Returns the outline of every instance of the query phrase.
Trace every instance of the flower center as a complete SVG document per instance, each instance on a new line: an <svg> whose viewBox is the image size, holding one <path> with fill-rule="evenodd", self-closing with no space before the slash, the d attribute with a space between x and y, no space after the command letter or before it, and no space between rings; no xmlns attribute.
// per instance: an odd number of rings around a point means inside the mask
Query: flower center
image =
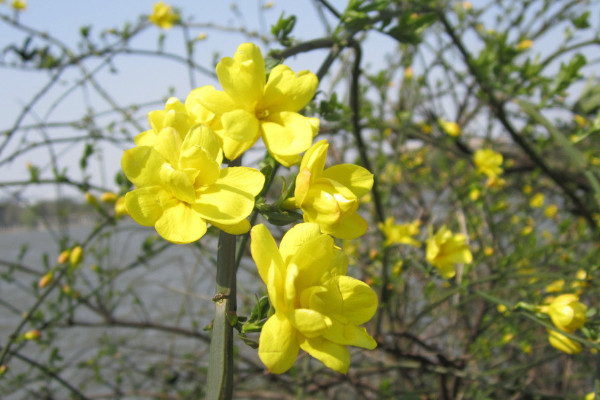
<svg viewBox="0 0 600 400"><path fill-rule="evenodd" d="M259 107L257 107L255 111L256 118L260 120L267 118L270 114L268 109L264 109Z"/></svg>

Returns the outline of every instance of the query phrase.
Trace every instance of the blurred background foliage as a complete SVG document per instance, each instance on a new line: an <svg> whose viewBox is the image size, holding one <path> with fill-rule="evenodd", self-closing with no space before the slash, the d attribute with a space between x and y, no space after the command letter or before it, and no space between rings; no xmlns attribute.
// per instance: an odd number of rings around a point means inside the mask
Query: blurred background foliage
<svg viewBox="0 0 600 400"><path fill-rule="evenodd" d="M266 375L254 349L258 334L244 331L236 342L235 398L498 399L581 399L594 389L599 344L598 299L600 200L600 84L597 77L600 9L598 0L453 1L353 0L347 2L303 1L321 16L310 22L327 34L319 37L295 30L303 15L288 13L285 2L256 2L261 18L269 18L270 29L263 33L250 29L235 2L231 4L232 25L215 24L199 5L176 9L172 28L162 29L148 20L151 9L141 10L139 20L125 21L115 12L114 27L83 25L73 45L28 24L21 2L0 4L0 21L3 31L0 71L26 71L36 91L18 113L4 116L0 141L2 250L0 257L0 390L3 399L120 399L124 398L197 399L205 394L216 255L216 231L193 245L178 246L165 243L151 228L138 227L124 214L118 199L131 185L117 170L121 151L133 146L133 136L148 129L147 111L161 108L171 94L183 99L193 87L214 83L214 66L222 55L218 50L208 54L200 44L227 33L262 46L275 63L284 58L316 73L321 78L320 91L304 113L321 118L320 138L330 139L330 163L359 163L375 173L375 189L362 200L362 212L371 227L364 238L338 243L351 259L351 273L373 286L380 296L380 309L367 328L380 344L375 351L354 350L351 370L345 377L304 356L284 375ZM188 85L182 92L160 86L161 95L125 104L100 77L108 71L115 77L128 73L128 60L141 58L148 71L159 58L187 72ZM550 346L547 336L553 322L537 308L560 294L576 294L587 307L585 326L566 336L583 347L572 356ZM426 260L426 239L442 226L467 236L474 262L458 265L455 278L445 280ZM271 190L260 200L262 217L282 225L296 218L274 208L298 170L274 167L262 148L248 155L244 164L279 171ZM239 271L238 316L255 324L265 306L262 287L246 247ZM493 178L480 173L473 156L481 148L502 154L502 172ZM75 93L86 100L66 118L53 118L52 111L71 101ZM400 240L392 240L387 225L412 224ZM119 82L133 93L157 82ZM138 47L142 37L157 38L151 47ZM36 188L47 195L38 200L30 193ZM156 75L170 75L164 67Z"/></svg>

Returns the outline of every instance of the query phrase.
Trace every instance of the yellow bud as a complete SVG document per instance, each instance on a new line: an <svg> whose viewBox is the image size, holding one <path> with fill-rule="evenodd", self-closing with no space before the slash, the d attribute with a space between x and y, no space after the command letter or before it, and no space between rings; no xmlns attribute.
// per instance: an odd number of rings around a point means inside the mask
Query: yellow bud
<svg viewBox="0 0 600 400"><path fill-rule="evenodd" d="M209 36L205 33L200 33L202 34L198 34L196 38L197 41L202 41L204 40Z"/></svg>
<svg viewBox="0 0 600 400"><path fill-rule="evenodd" d="M523 193L526 194L530 194L532 191L532 187L529 185L525 185L523 188Z"/></svg>
<svg viewBox="0 0 600 400"><path fill-rule="evenodd" d="M498 304L496 308L497 308L497 311L504 314L505 313L508 311L507 307L503 304Z"/></svg>
<svg viewBox="0 0 600 400"><path fill-rule="evenodd" d="M471 10L472 9L472 5L471 2L467 1L463 1L462 4L463 9L467 11Z"/></svg>
<svg viewBox="0 0 600 400"><path fill-rule="evenodd" d="M23 335L23 339L28 340L39 340L41 337L41 333L39 330L35 329L27 332Z"/></svg>
<svg viewBox="0 0 600 400"><path fill-rule="evenodd" d="M69 249L65 249L67 250L62 251L58 257L57 262L60 264L62 264L66 262L69 258L69 257L71 250Z"/></svg>
<svg viewBox="0 0 600 400"><path fill-rule="evenodd" d="M595 393L593 392L589 392L591 393L586 394L584 398L584 400L595 400Z"/></svg>
<svg viewBox="0 0 600 400"><path fill-rule="evenodd" d="M379 253L380 252L376 249L371 249L369 252L369 257L370 259L374 259L378 257Z"/></svg>
<svg viewBox="0 0 600 400"><path fill-rule="evenodd" d="M115 209L115 217L118 218L120 217L128 214L128 212L125 205L125 196L121 197L116 201L114 209Z"/></svg>
<svg viewBox="0 0 600 400"><path fill-rule="evenodd" d="M440 121L440 124L442 128L448 135L453 137L457 137L461 135L461 128L456 122Z"/></svg>
<svg viewBox="0 0 600 400"><path fill-rule="evenodd" d="M551 204L546 207L544 211L545 216L549 218L553 218L556 216L558 209L558 208L555 204Z"/></svg>
<svg viewBox="0 0 600 400"><path fill-rule="evenodd" d="M92 194L90 192L86 192L85 195L85 201L90 205L94 207L97 207L98 205L98 201L96 197Z"/></svg>
<svg viewBox="0 0 600 400"><path fill-rule="evenodd" d="M533 44L533 41L528 39L524 39L526 40L522 40L517 46L517 50L519 51L523 51L530 48Z"/></svg>
<svg viewBox="0 0 600 400"><path fill-rule="evenodd" d="M514 334L510 333L506 334L504 334L501 340L502 343L505 344L509 342L514 338Z"/></svg>
<svg viewBox="0 0 600 400"><path fill-rule="evenodd" d="M471 201L477 201L480 197L481 194L479 190L477 189L472 189L469 193L469 197Z"/></svg>
<svg viewBox="0 0 600 400"><path fill-rule="evenodd" d="M548 340L551 345L555 348L565 353L570 354L575 354L580 353L582 349L581 345L577 342L558 332L554 330L548 330L549 336Z"/></svg>
<svg viewBox="0 0 600 400"><path fill-rule="evenodd" d="M494 254L494 249L492 247L486 246L484 249L484 253L486 256L490 256Z"/></svg>
<svg viewBox="0 0 600 400"><path fill-rule="evenodd" d="M103 203L114 203L118 200L118 196L116 193L110 192L105 192L101 194L100 199Z"/></svg>
<svg viewBox="0 0 600 400"><path fill-rule="evenodd" d="M0 366L0 377L1 377L7 372L8 368L9 367L5 364L1 365Z"/></svg>
<svg viewBox="0 0 600 400"><path fill-rule="evenodd" d="M574 120L578 128L582 128L586 126L587 124L587 120L583 117L580 115L576 114L575 116L574 114Z"/></svg>
<svg viewBox="0 0 600 400"><path fill-rule="evenodd" d="M532 208L539 208L543 206L544 204L544 194L540 193L537 193L531 198L529 203Z"/></svg>
<svg viewBox="0 0 600 400"><path fill-rule="evenodd" d="M51 281L53 277L53 271L50 271L44 275L39 281L38 284L38 288L41 288L39 289L46 287Z"/></svg>
<svg viewBox="0 0 600 400"><path fill-rule="evenodd" d="M554 281L550 284L546 286L545 290L549 293L561 292L565 284L565 282L563 279L559 279Z"/></svg>
<svg viewBox="0 0 600 400"><path fill-rule="evenodd" d="M265 9L269 9L273 7L274 5L275 4L271 1L267 2L263 7Z"/></svg>
<svg viewBox="0 0 600 400"><path fill-rule="evenodd" d="M61 289L62 291L65 295L69 295L73 294L73 291L69 284L64 284Z"/></svg>
<svg viewBox="0 0 600 400"><path fill-rule="evenodd" d="M554 298L550 304L542 311L549 315L555 326L559 329L566 332L572 332L580 328L585 324L587 307L586 305L578 301L578 296L571 294L564 294Z"/></svg>
<svg viewBox="0 0 600 400"><path fill-rule="evenodd" d="M14 9L18 11L26 10L27 8L27 4L25 0L13 0L11 6Z"/></svg>
<svg viewBox="0 0 600 400"><path fill-rule="evenodd" d="M83 258L83 250L81 246L77 246L73 248L69 257L69 259L72 268L76 268L81 262Z"/></svg>
<svg viewBox="0 0 600 400"><path fill-rule="evenodd" d="M413 72L412 67L406 67L404 71L404 78L407 79L411 79L413 75Z"/></svg>

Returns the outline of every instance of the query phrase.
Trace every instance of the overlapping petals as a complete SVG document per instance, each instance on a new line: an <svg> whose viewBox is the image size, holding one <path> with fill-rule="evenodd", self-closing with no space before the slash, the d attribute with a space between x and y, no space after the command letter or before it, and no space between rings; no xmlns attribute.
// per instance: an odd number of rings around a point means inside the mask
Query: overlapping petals
<svg viewBox="0 0 600 400"><path fill-rule="evenodd" d="M318 83L317 77L309 71L302 71L296 74L288 67L284 65L276 66L270 73L267 82L264 60L259 47L251 43L245 43L239 46L233 58L227 57L222 59L217 66L218 79L224 91L220 91L211 86L204 86L192 91L186 100L186 108L196 121L209 124L218 136L226 157L230 159L235 159L252 146L261 136L268 150L278 162L288 167L300 161L300 154L309 148L318 130L319 120L315 118L307 118L298 113L314 96Z"/></svg>
<svg viewBox="0 0 600 400"><path fill-rule="evenodd" d="M299 349L302 349L334 370L344 373L349 369L350 355L346 346L350 345L371 349L376 348L376 342L360 325L371 319L377 309L377 296L369 286L360 281L345 275L347 268L347 257L335 246L332 238L320 231L319 225L312 223L303 223L295 226L285 234L278 249L272 236L264 225L256 225L251 232L251 251L262 280L266 284L270 301L275 311L262 328L259 344L259 356L270 372L282 373L288 370L295 362Z"/></svg>
<svg viewBox="0 0 600 400"><path fill-rule="evenodd" d="M370 191L373 184L373 176L367 169L351 164L343 164L324 169L328 147L327 139L316 143L307 151L302 159L296 182L294 202L295 206L303 211L304 222L316 222L323 232L338 238L347 239L357 238L365 233L368 227L367 223L357 212L359 203L358 199Z"/></svg>
<svg viewBox="0 0 600 400"><path fill-rule="evenodd" d="M207 231L207 222L233 234L247 232L250 227L246 218L251 212L254 206L254 198L260 191L264 183L264 176L258 171L245 167L219 168L222 157L218 141L211 129L200 124L184 135L174 127L168 126L164 127L156 134L149 135L152 145L142 145L126 151L122 159L122 167L125 174L137 188L126 195L125 202L128 211L134 220L144 226L153 226L162 237L174 243L188 243L199 239Z"/></svg>
<svg viewBox="0 0 600 400"><path fill-rule="evenodd" d="M386 238L385 245L388 246L395 244L405 244L418 247L422 244L413 238L413 236L418 235L419 231L420 221L416 221L406 224L396 224L393 217L388 217L384 223L379 223L377 227L382 231Z"/></svg>
<svg viewBox="0 0 600 400"><path fill-rule="evenodd" d="M454 234L444 226L439 229L435 234L430 236L427 241L426 254L427 261L439 270L443 278L449 279L455 276L455 270L454 265L458 263L471 263L473 259L472 254L467 243L466 238L463 234Z"/></svg>
<svg viewBox="0 0 600 400"><path fill-rule="evenodd" d="M498 153L493 150L489 149L478 149L475 153L473 157L473 161L477 169L477 172L485 175L491 179L497 178L504 171L501 167L503 160L502 154Z"/></svg>

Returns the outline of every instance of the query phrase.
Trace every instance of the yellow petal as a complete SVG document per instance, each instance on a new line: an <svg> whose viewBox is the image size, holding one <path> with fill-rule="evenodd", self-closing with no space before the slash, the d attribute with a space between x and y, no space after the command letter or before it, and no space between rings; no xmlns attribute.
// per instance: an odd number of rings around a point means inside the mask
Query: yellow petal
<svg viewBox="0 0 600 400"><path fill-rule="evenodd" d="M208 221L213 225L229 234L234 235L240 235L248 232L251 228L250 223L247 219L244 219L239 222L235 224L229 224L231 225L224 224L220 224L213 221Z"/></svg>
<svg viewBox="0 0 600 400"><path fill-rule="evenodd" d="M364 348L372 350L377 346L377 342L369 335L364 327L359 327L352 324L343 324L334 320L332 325L323 335L324 338L338 344L345 345L350 345Z"/></svg>
<svg viewBox="0 0 600 400"><path fill-rule="evenodd" d="M288 67L284 65L278 65L270 72L268 81L264 91L263 107L271 112L291 111L296 112L301 110L313 97L316 91L318 84L318 80L315 74L308 71L300 71L297 75Z"/></svg>
<svg viewBox="0 0 600 400"><path fill-rule="evenodd" d="M306 243L321 236L321 233L318 225L313 223L300 223L291 228L283 237L280 244L279 252L284 263L288 264L292 256L298 252L299 248L303 246Z"/></svg>
<svg viewBox="0 0 600 400"><path fill-rule="evenodd" d="M268 280L268 270L271 268L275 268L282 269L284 264L274 239L265 225L260 224L253 227L251 231L251 253L257 267L260 276L264 283L266 284Z"/></svg>
<svg viewBox="0 0 600 400"><path fill-rule="evenodd" d="M204 219L187 204L182 202L177 202L173 205L165 208L160 218L156 221L155 228L158 233L165 239L174 243L189 243L200 239L205 233L207 229L207 225Z"/></svg>
<svg viewBox="0 0 600 400"><path fill-rule="evenodd" d="M226 93L239 105L249 105L253 108L258 101L262 98L264 90L266 75L264 60L259 47L252 43L243 43L238 48L233 58L225 57L218 64L216 68L217 75L222 86Z"/></svg>
<svg viewBox="0 0 600 400"><path fill-rule="evenodd" d="M221 170L220 177L216 183L228 186L237 190L242 191L252 196L255 196L259 194L263 188L265 180L264 175L259 171L255 169L246 167L229 167Z"/></svg>
<svg viewBox="0 0 600 400"><path fill-rule="evenodd" d="M260 359L271 373L282 373L287 371L295 362L299 349L298 341L296 331L287 319L276 313L267 320L262 329L260 336L258 354Z"/></svg>
<svg viewBox="0 0 600 400"><path fill-rule="evenodd" d="M261 127L263 139L267 148L272 155L277 159L278 156L292 156L300 154L309 148L311 144L313 135L310 121L305 117L299 114L291 112L283 112L269 116L267 119L261 121Z"/></svg>
<svg viewBox="0 0 600 400"><path fill-rule="evenodd" d="M373 185L373 175L366 168L351 164L340 164L328 168L323 172L322 176L340 183L349 189L359 198L368 193L371 189Z"/></svg>
<svg viewBox="0 0 600 400"><path fill-rule="evenodd" d="M169 165L165 163L159 171L159 176L163 187L167 188L177 199L190 204L196 200L196 193L193 184L193 179L184 171L174 169ZM195 170L190 172L196 172Z"/></svg>
<svg viewBox="0 0 600 400"><path fill-rule="evenodd" d="M134 137L134 143L138 146L153 146L155 142L157 136L157 132L152 129L142 132Z"/></svg>
<svg viewBox="0 0 600 400"><path fill-rule="evenodd" d="M298 250L289 260L289 265L295 265L298 269L298 275L295 282L295 287L299 292L311 286L317 285L326 280L329 276L330 266L333 257L334 243L332 238L328 235L321 235L304 243Z"/></svg>
<svg viewBox="0 0 600 400"><path fill-rule="evenodd" d="M346 347L332 342L321 337L315 338L306 338L300 342L300 347L313 357L319 360L329 368L336 371L344 374L348 372L350 361L350 355Z"/></svg>
<svg viewBox="0 0 600 400"><path fill-rule="evenodd" d="M200 149L205 152L212 159L216 161L220 164L221 162L220 156L221 152L220 146L217 137L210 127L206 125L200 124L191 129L184 139L181 148L181 153L180 158L181 162L185 162L196 157L196 152Z"/></svg>
<svg viewBox="0 0 600 400"><path fill-rule="evenodd" d="M221 122L223 126L223 130L219 131L221 136L241 142L252 142L248 145L251 146L257 140L260 135L259 128L259 121L254 114L242 109L236 109L221 115Z"/></svg>
<svg viewBox="0 0 600 400"><path fill-rule="evenodd" d="M365 283L357 279L347 276L338 276L331 279L332 290L339 291L342 299L342 310L341 314L350 322L356 325L360 325L370 320L376 312L378 305L378 301L377 296L373 289Z"/></svg>
<svg viewBox="0 0 600 400"><path fill-rule="evenodd" d="M316 179L322 175L326 161L327 153L329 145L327 140L321 140L312 145L306 152L303 157L301 163L300 168L308 168L313 176L311 183Z"/></svg>
<svg viewBox="0 0 600 400"><path fill-rule="evenodd" d="M324 225L321 227L323 232L331 235L334 237L341 239L348 240L357 238L365 234L368 228L368 224L367 221L355 212L353 212L342 216L334 225Z"/></svg>
<svg viewBox="0 0 600 400"><path fill-rule="evenodd" d="M183 140L181 136L174 128L166 127L159 132L154 145L154 149L174 167L178 166L180 151Z"/></svg>
<svg viewBox="0 0 600 400"><path fill-rule="evenodd" d="M153 186L149 187L145 187L134 190L125 194L125 205L130 216L139 224L145 226L153 226L158 219L162 215L161 198L160 200L161 190L159 186Z"/></svg>
<svg viewBox="0 0 600 400"><path fill-rule="evenodd" d="M198 191L196 195L196 200L193 206L194 210L205 219L223 224L235 224L249 216L254 207L254 196L228 185L224 185L217 182L211 186L205 187Z"/></svg>
<svg viewBox="0 0 600 400"><path fill-rule="evenodd" d="M332 324L331 319L316 311L307 309L295 309L291 317L292 317L291 322L295 329L296 329L306 337L314 337L322 335Z"/></svg>
<svg viewBox="0 0 600 400"><path fill-rule="evenodd" d="M151 147L144 146L142 147L136 147L125 151L122 157L121 164L123 170L128 179L135 185L139 187L160 185L159 172L166 160Z"/></svg>

